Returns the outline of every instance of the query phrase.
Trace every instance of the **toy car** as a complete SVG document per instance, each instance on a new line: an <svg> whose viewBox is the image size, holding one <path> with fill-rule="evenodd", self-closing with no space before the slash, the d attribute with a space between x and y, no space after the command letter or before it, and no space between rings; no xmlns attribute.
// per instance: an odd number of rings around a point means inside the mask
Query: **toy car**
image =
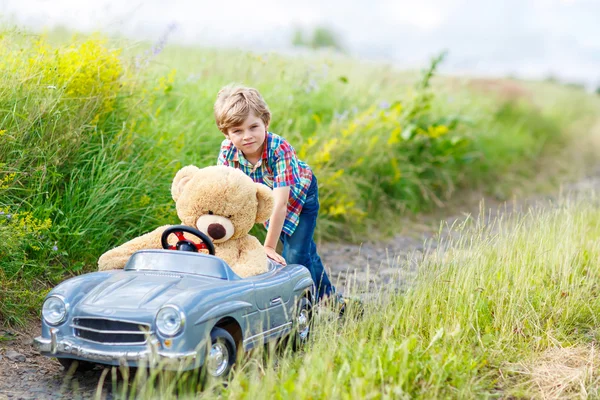
<svg viewBox="0 0 600 400"><path fill-rule="evenodd" d="M315 288L308 270L300 265L283 266L271 261L269 271L257 276L242 279L221 259L214 255L214 246L208 237L194 228L181 225L168 228L162 235L163 250L141 250L132 255L123 270L88 273L62 282L47 295L42 310L42 334L33 341L42 354L57 358L65 368L69 368L74 360L79 360L79 368L85 369L97 364L138 366L152 363L166 369L188 369L204 367L210 376L219 377L227 375L235 361L239 350L248 350L273 340L287 336L300 345L307 340L311 327L312 306L314 302ZM193 234L201 239L203 243L196 243L183 237L184 232ZM173 233L179 238L176 246L169 246L167 237ZM199 253L198 248L208 248L210 255Z"/></svg>

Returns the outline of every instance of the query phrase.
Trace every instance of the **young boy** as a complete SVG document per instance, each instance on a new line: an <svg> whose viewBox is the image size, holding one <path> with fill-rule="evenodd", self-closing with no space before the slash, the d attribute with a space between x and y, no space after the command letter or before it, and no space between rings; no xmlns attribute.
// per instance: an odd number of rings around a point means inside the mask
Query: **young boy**
<svg viewBox="0 0 600 400"><path fill-rule="evenodd" d="M318 187L317 180L309 166L298 158L292 146L283 138L267 130L272 116L268 107L257 89L229 85L219 90L214 107L214 113L217 126L225 136L218 158L218 165L226 165L240 169L255 181L266 185L273 189L274 201L274 208L270 218L265 225L267 229L264 247L268 257L280 263L300 264L308 268L317 288L317 297L319 301L325 296L342 301L341 297L335 294L335 288L331 283L318 254L313 237L319 209ZM283 244L283 257L276 252L276 246L279 239Z"/></svg>

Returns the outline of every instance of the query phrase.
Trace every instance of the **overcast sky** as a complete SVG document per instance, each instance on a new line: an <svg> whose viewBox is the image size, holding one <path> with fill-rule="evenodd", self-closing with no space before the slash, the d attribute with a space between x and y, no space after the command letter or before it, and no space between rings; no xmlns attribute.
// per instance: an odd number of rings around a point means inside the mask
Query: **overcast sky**
<svg viewBox="0 0 600 400"><path fill-rule="evenodd" d="M177 27L169 37L170 42L195 43L202 45L242 47L259 50L281 50L289 48L294 27L328 26L339 34L349 52L358 57L387 60L402 66L422 65L432 56L444 49L450 50L444 67L447 72L487 75L512 75L541 78L552 75L571 81L584 83L591 87L600 86L600 0L308 0L209 0L149 0L0 0L0 12L6 20L36 29L61 25L83 31L102 30L108 32L120 32L131 37L155 40L165 32L170 24L175 23Z"/></svg>

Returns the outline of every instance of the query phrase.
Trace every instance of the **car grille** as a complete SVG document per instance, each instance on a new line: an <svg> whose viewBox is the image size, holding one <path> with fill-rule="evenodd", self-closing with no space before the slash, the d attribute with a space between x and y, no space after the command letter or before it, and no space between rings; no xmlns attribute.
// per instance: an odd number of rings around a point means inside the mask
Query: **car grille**
<svg viewBox="0 0 600 400"><path fill-rule="evenodd" d="M88 340L100 343L121 344L142 344L146 342L148 333L151 333L149 325L132 322L97 318L74 318L71 326L73 327L75 336Z"/></svg>

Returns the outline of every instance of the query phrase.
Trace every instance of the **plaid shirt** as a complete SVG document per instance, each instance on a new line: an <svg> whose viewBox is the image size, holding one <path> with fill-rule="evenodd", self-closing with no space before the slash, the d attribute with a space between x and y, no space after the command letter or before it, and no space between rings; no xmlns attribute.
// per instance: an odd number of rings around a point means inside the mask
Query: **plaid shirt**
<svg viewBox="0 0 600 400"><path fill-rule="evenodd" d="M222 142L217 164L238 168L256 182L264 184L272 189L290 186L290 194L287 209L287 213L282 230L286 235L292 235L299 221L299 216L306 198L307 192L312 180L312 172L309 166L298 158L292 146L283 138L268 131L262 156L254 166L244 157L243 153L236 148L230 140L226 139ZM268 228L269 220L264 224Z"/></svg>

